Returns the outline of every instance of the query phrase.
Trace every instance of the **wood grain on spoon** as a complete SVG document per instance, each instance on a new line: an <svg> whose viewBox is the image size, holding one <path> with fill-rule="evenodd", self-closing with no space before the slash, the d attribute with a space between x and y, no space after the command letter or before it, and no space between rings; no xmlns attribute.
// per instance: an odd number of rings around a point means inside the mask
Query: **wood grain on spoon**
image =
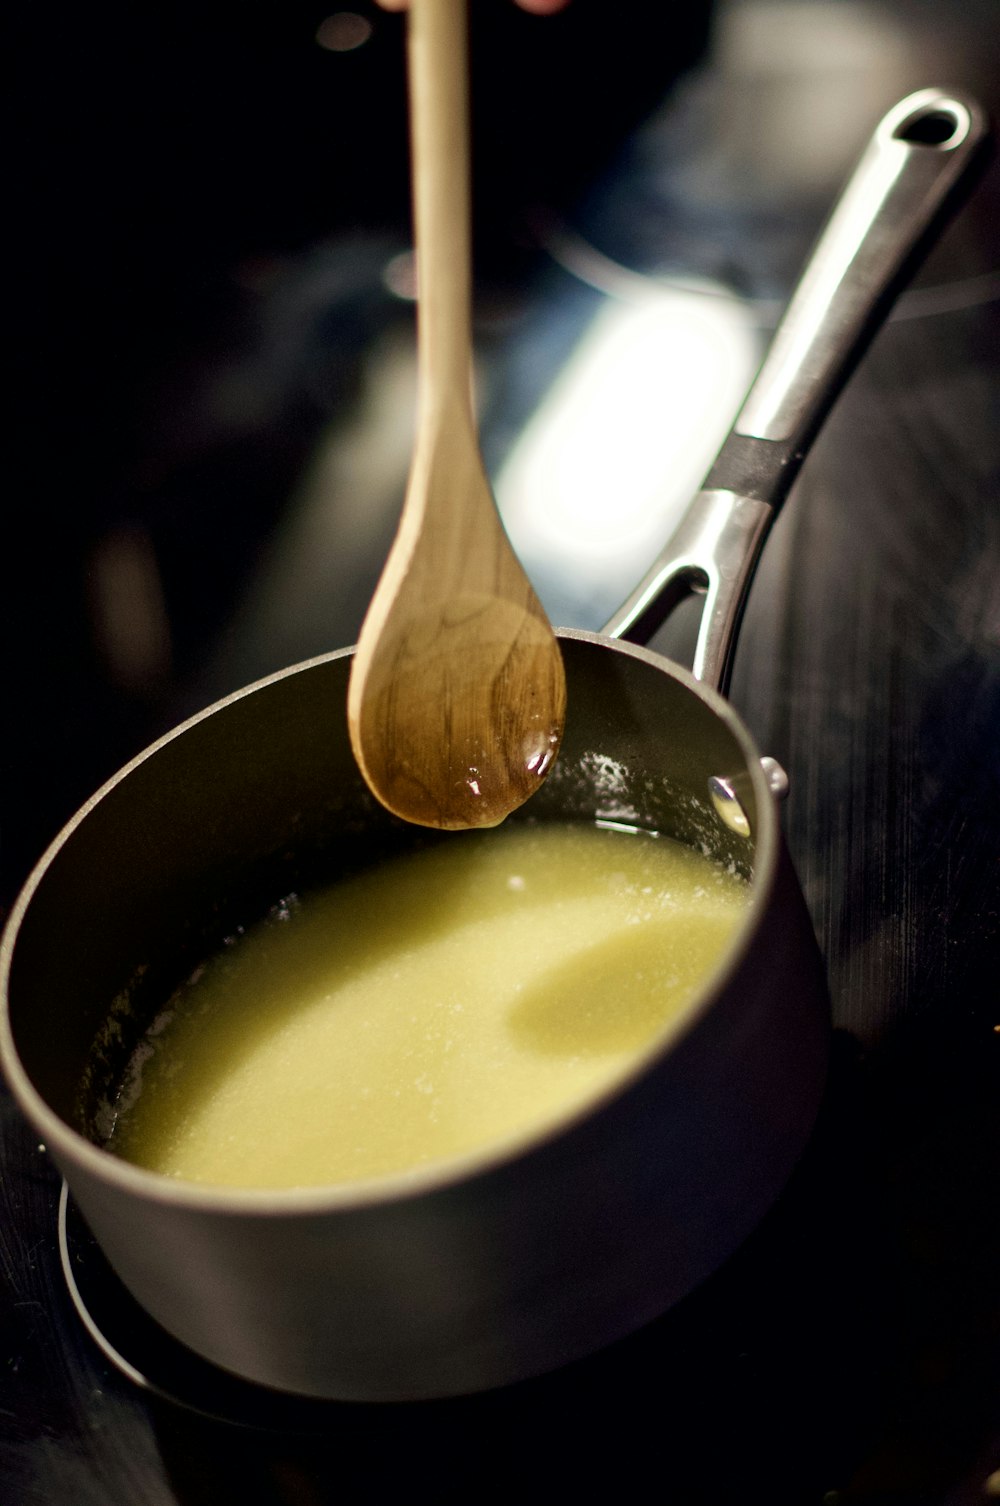
<svg viewBox="0 0 1000 1506"><path fill-rule="evenodd" d="M347 706L351 740L362 773L376 797L395 814L419 825L452 829L495 825L536 791L557 754L565 715L565 684L559 648L548 620L504 533L482 465L472 405L471 302L465 0L413 0L407 20L415 232L418 270L418 418L415 451L399 530L364 623L352 668Z"/></svg>

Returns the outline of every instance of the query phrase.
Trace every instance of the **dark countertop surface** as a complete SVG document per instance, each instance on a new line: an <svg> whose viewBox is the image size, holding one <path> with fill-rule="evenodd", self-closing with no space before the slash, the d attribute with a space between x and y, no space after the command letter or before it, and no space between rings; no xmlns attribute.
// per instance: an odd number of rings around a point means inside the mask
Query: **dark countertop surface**
<svg viewBox="0 0 1000 1506"><path fill-rule="evenodd" d="M731 697L759 743L791 776L785 827L828 969L836 1033L830 1087L815 1136L785 1195L741 1251L678 1309L602 1355L510 1390L452 1402L376 1408L337 1405L222 1421L141 1391L110 1365L80 1324L64 1287L57 1244L58 1176L3 1089L0 1197L0 1498L20 1506L383 1500L393 1491L432 1501L656 1494L673 1504L983 1506L1000 1493L1000 166L994 162L880 332L822 432L764 553L740 640ZM190 711L274 669L353 640L387 546L405 480L413 381L398 20L360 5L373 34L351 53L316 45L324 7L298 3L273 14L217 5L143 17L105 3L86 13L59 6L19 22L11 309L18 385L11 445L18 524L0 561L8 719L4 750L2 903L8 908L31 864L77 805L127 758ZM651 8L577 0L565 18L538 21L498 4L481 12L477 313L484 450L509 529L555 619L596 629L643 570L711 458L826 210L874 123L897 98L929 83L966 89L1000 112L1000 7L992 0L727 0L680 23ZM539 466L594 482L540 518L532 491ZM520 78L515 123L497 125L514 78Z"/></svg>

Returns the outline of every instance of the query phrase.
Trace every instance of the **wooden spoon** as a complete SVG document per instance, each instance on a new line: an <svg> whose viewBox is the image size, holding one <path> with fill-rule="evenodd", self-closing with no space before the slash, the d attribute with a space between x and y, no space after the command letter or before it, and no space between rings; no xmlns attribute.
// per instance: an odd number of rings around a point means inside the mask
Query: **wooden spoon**
<svg viewBox="0 0 1000 1506"><path fill-rule="evenodd" d="M565 722L565 681L560 653L552 628L503 531L480 456L472 405L471 298L465 0L412 0L407 25L415 234L418 262L418 417L415 450L399 529L363 625L352 669L347 701L352 750L374 795L395 814L420 825L453 829L496 825L534 793L555 759Z"/></svg>

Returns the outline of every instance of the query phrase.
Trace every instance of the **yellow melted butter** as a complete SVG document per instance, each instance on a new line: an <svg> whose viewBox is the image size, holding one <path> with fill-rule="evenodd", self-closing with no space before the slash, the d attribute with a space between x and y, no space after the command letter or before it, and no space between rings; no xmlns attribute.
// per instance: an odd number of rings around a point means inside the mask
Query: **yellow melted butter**
<svg viewBox="0 0 1000 1506"><path fill-rule="evenodd" d="M579 826L514 826L488 833L460 835L284 905L199 970L154 1025L136 1058L131 1104L120 1114L108 1148L149 1169L196 1182L263 1188L334 1184L405 1171L495 1144L537 1129L609 1086L685 1005L719 958L749 902L747 884L690 849L666 838Z"/></svg>

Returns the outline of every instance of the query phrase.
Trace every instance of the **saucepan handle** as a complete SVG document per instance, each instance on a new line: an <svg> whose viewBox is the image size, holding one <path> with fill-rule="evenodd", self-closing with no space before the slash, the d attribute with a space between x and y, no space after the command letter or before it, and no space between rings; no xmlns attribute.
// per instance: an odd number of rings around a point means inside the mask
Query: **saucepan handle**
<svg viewBox="0 0 1000 1506"><path fill-rule="evenodd" d="M816 433L899 290L938 233L974 167L983 161L990 131L984 111L967 96L930 88L904 98L883 118L833 210L778 327L759 372L710 473L657 561L603 631L609 636L645 644L681 598L700 591L705 599L693 665L696 678L725 692L745 600L764 541Z"/></svg>

